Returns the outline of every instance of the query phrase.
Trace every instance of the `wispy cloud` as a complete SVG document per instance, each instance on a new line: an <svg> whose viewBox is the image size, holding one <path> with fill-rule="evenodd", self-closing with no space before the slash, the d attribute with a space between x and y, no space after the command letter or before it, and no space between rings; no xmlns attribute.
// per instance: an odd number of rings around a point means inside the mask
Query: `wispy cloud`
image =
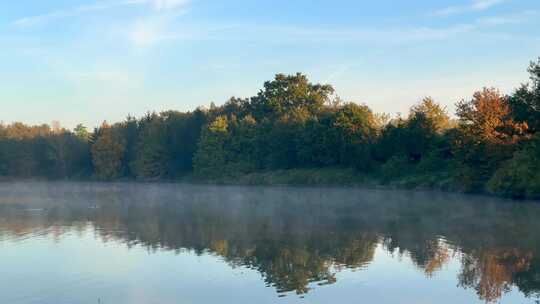
<svg viewBox="0 0 540 304"><path fill-rule="evenodd" d="M470 4L462 5L450 6L434 12L433 15L440 16L445 16L457 14L473 12L484 11L501 4L510 0L473 0Z"/></svg>
<svg viewBox="0 0 540 304"><path fill-rule="evenodd" d="M89 13L93 13L119 7L142 5L146 5L159 12L168 11L184 7L189 3L189 0L120 0L116 1L100 2L92 4L66 8L44 14L19 18L13 22L14 25L20 27L28 27L46 23L57 20L62 19L75 17Z"/></svg>
<svg viewBox="0 0 540 304"><path fill-rule="evenodd" d="M119 3L102 3L100 4L86 5L69 8L67 9L59 10L44 14L40 15L25 17L18 19L13 22L14 25L22 27L27 27L49 22L54 20L66 18L73 17L86 13L94 12L103 10L114 7L119 5Z"/></svg>
<svg viewBox="0 0 540 304"><path fill-rule="evenodd" d="M539 12L537 11L530 10L528 11L524 11L517 14L506 15L486 17L479 18L476 23L480 25L490 26L494 26L512 24L518 24L528 22L537 18L538 18Z"/></svg>
<svg viewBox="0 0 540 304"><path fill-rule="evenodd" d="M227 34L237 40L254 39L259 39L264 36L265 41L287 42L296 42L300 41L307 42L352 42L386 44L414 43L418 42L444 39L461 34L470 32L476 29L478 25L474 24L459 24L446 27L427 27L383 28L329 29L281 26L277 27L272 26L268 27L255 25L249 26L244 26L237 28L234 34Z"/></svg>
<svg viewBox="0 0 540 304"><path fill-rule="evenodd" d="M418 43L436 41L460 37L464 35L477 33L481 34L493 28L511 24L521 24L537 20L540 12L536 11L525 11L507 15L498 15L477 18L468 22L458 23L445 26L417 26L382 28L337 28L333 29L312 27L292 26L269 26L253 24L248 25L244 24L226 28L210 33L200 33L200 36L212 39L218 39L230 41L258 41L264 37L264 43L294 43L299 42L306 43L340 43L344 42L357 43L365 43L383 45L392 45ZM496 34L504 34L498 30Z"/></svg>
<svg viewBox="0 0 540 304"><path fill-rule="evenodd" d="M470 22L438 27L432 26L421 27L415 26L392 28L340 28L330 29L313 27L291 26L279 26L255 24L238 24L216 27L204 27L189 28L171 25L172 20L165 15L140 20L128 29L127 36L131 44L138 49L147 48L166 41L196 40L210 40L236 42L291 43L365 43L383 45L396 45L427 42L443 40L468 34L480 33L489 28L512 24L521 24L535 19L538 13L534 11L526 11L518 14L484 17L478 18Z"/></svg>
<svg viewBox="0 0 540 304"><path fill-rule="evenodd" d="M180 7L182 7L188 4L190 0L126 0L122 2L125 4L146 4L151 5L154 9L158 11L162 11L176 9Z"/></svg>
<svg viewBox="0 0 540 304"><path fill-rule="evenodd" d="M169 32L168 30L170 21L165 18L151 18L153 19L138 20L131 28L127 34L128 39L133 46L137 48L144 48L149 47L161 42L179 39L183 37L177 32Z"/></svg>
<svg viewBox="0 0 540 304"><path fill-rule="evenodd" d="M174 9L185 6L187 3L188 5L189 0L150 0L152 1L148 1L153 3L155 9L160 10L167 10Z"/></svg>

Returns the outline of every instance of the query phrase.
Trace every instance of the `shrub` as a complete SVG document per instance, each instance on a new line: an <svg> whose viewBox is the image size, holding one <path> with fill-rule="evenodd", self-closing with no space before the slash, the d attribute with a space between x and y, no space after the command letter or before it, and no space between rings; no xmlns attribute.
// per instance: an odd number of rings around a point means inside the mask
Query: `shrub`
<svg viewBox="0 0 540 304"><path fill-rule="evenodd" d="M487 184L488 191L497 194L517 198L532 198L540 196L540 163L538 157L528 149L516 152L513 158L503 164L503 166L497 170Z"/></svg>
<svg viewBox="0 0 540 304"><path fill-rule="evenodd" d="M412 173L413 167L409 162L408 158L403 155L397 155L389 159L386 163L382 165L381 170L381 176L383 182L389 182L390 180L399 178Z"/></svg>

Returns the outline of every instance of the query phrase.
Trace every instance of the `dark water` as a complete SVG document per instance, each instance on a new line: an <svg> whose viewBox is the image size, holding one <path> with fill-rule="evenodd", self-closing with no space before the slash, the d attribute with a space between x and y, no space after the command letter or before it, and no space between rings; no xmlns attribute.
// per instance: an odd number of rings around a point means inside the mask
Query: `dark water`
<svg viewBox="0 0 540 304"><path fill-rule="evenodd" d="M0 185L0 303L112 303L476 303L492 302L511 303L538 303L540 296L540 203L517 203L490 198L460 195L374 190L189 186L169 184L157 184L5 183Z"/></svg>

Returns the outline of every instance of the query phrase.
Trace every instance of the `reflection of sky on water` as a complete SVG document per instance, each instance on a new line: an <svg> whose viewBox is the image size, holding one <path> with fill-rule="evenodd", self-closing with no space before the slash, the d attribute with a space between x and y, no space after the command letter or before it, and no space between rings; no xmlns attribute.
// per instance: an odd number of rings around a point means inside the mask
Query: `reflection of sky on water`
<svg viewBox="0 0 540 304"><path fill-rule="evenodd" d="M45 236L19 241L4 241L0 243L0 260L4 261L0 283L2 292L0 299L2 303L96 303L99 297L103 303L221 303L225 299L234 299L235 303L263 303L359 303L432 303L436 299L437 303L483 303L470 290L455 288L456 276L460 269L459 257L452 260L434 277L425 276L407 257L389 253L379 244L372 262L363 269L341 269L337 274L338 284L321 288L312 282L313 290L301 297L289 292L286 297L278 298L274 290L267 288L258 272L244 267L232 267L214 254L197 255L193 251L183 250L179 253L166 250L151 251L141 246L128 247L115 241L104 242L89 229L81 233L69 232L57 238ZM526 303L521 294L515 290L503 297L503 303Z"/></svg>
<svg viewBox="0 0 540 304"><path fill-rule="evenodd" d="M540 205L518 204L478 197L336 189L320 190L293 188L235 188L203 187L174 189L169 186L138 186L139 191L129 187L85 186L75 190L61 191L62 185L49 192L38 183L36 194L26 190L24 203L17 200L18 192L0 187L0 258L3 274L0 278L0 303L93 303L171 303L220 303L231 300L238 303L484 303L487 299L504 303L535 303L534 292L540 290L538 255L539 235L524 232L536 231ZM524 298L524 289L531 294L532 298ZM463 202L454 203L457 197Z"/></svg>

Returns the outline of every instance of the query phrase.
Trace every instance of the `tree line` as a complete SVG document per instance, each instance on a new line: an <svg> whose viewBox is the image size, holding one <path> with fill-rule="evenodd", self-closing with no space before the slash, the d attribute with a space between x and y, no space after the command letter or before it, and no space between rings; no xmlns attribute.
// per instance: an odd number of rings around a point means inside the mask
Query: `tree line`
<svg viewBox="0 0 540 304"><path fill-rule="evenodd" d="M225 179L260 172L306 168L353 168L357 173L372 176L384 183L399 183L468 191L487 191L513 197L540 197L540 123L540 59L529 66L530 82L521 86L508 96L493 88L485 88L473 94L471 99L458 101L454 118L450 117L446 109L428 96L411 108L409 113L392 118L387 115L375 113L366 105L343 101L335 95L332 85L311 83L304 74L288 75L278 74L273 80L267 81L257 95L249 98L232 98L223 105L187 112L170 111L159 113L149 113L140 118L128 117L125 121L113 124L104 123L90 132L81 124L71 131L56 125L27 126L21 123L0 126L0 176L19 178L35 177L50 178L93 178L103 180L127 179L162 180L194 176L205 179L220 178Z"/></svg>

